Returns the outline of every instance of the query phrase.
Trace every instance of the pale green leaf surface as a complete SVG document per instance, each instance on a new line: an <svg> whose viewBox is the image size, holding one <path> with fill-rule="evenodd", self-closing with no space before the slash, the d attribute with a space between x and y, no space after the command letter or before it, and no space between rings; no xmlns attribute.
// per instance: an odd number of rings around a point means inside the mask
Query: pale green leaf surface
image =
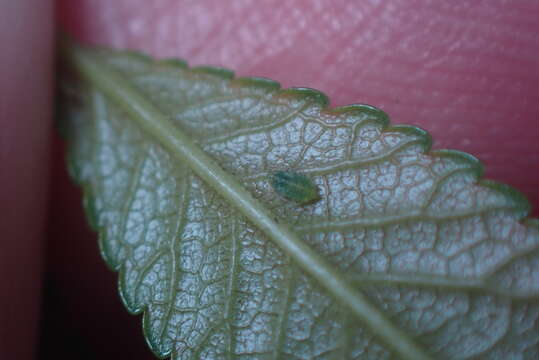
<svg viewBox="0 0 539 360"><path fill-rule="evenodd" d="M527 201L511 188L481 180L481 166L475 158L455 151L430 151L430 139L427 133L411 126L389 126L385 113L365 105L328 109L326 96L310 89L279 90L279 84L263 79L234 79L230 72L212 68L188 68L179 61L154 61L135 53L73 50L93 59L98 68L117 74L116 83L137 93L189 138L256 199L254 204L264 206L275 220L322 257L321 269L330 268L332 277L355 290L351 300L332 288L332 281L308 267L317 260L306 251L306 262L273 241L273 237L231 199L223 196L156 136L134 120L133 111L86 71L81 78L72 75L64 80L63 127L70 145L69 160L72 176L85 187L85 203L90 221L99 232L103 257L119 275L121 297L131 313L144 313L144 332L155 355L180 359L404 359L539 359L539 231L536 221L522 220L529 211ZM277 171L295 171L306 175L319 187L321 200L304 206L279 196L271 186L271 175ZM379 328L369 321L370 312L384 320ZM362 295L375 307L371 312L361 305ZM348 304L360 303L353 311Z"/></svg>

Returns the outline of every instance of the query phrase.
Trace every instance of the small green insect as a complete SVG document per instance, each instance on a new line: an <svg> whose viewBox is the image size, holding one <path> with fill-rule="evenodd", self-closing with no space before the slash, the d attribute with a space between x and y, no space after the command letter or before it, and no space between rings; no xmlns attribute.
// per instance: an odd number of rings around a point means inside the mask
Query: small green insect
<svg viewBox="0 0 539 360"><path fill-rule="evenodd" d="M271 175L270 183L276 192L283 197L287 199L295 202L301 205L308 205L320 200L319 188L310 178L305 175L299 173L288 171L277 171Z"/></svg>

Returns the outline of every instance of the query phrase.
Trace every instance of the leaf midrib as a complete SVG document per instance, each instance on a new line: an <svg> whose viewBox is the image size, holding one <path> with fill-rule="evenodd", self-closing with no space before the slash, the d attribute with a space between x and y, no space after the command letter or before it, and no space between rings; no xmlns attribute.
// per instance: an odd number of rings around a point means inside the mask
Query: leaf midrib
<svg viewBox="0 0 539 360"><path fill-rule="evenodd" d="M363 322L376 335L402 358L412 360L429 360L430 356L384 316L381 311L370 303L365 296L346 280L342 275L306 244L285 224L280 222L233 177L226 172L184 133L171 123L165 115L131 85L117 72L108 66L99 56L73 44L64 44L63 52L74 67L85 79L121 107L142 130L148 133L175 157L186 165L211 188L228 201L266 235L292 257L302 269L312 276L336 299L349 307L353 315Z"/></svg>

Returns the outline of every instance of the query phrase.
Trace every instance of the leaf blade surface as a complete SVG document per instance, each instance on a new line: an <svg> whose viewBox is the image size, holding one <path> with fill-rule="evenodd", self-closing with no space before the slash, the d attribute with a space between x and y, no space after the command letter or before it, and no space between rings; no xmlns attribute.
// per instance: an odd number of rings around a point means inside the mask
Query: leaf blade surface
<svg viewBox="0 0 539 360"><path fill-rule="evenodd" d="M427 352L450 358L475 358L503 344L504 332L485 331L488 327L509 328L511 303L488 293L482 277L506 276L505 284L514 286L516 270L506 271L516 253L528 254L539 242L536 227L517 222L528 212L527 202L511 190L496 184L477 182L480 171L476 160L458 152L443 151L427 153L431 142L425 131L403 126L388 127L386 114L366 105L327 110L327 100L322 94L306 89L279 90L275 83L250 79L232 79L229 72L188 68L107 51L91 55L103 64L86 78L102 77L109 85L77 90L91 106L70 114L75 177L92 189L95 222L102 231L102 249L108 264L120 272L120 292L131 313L144 311L144 326L150 346L159 355L181 359L200 358L428 358ZM292 168L308 175L320 187L321 201L304 207L275 196L269 183L272 172ZM197 149L192 160L177 161L174 156L191 140ZM485 314L498 320L475 329L465 316ZM378 276L378 283L345 277L350 273ZM416 283L402 280L413 276L445 279L440 281ZM524 298L536 296L537 288L520 289ZM452 278L475 283L473 292ZM212 166L195 170L205 155ZM239 201L255 201L237 214ZM132 124L137 115L150 120L145 123ZM450 315L444 315L439 304L447 304ZM466 336L454 331L462 326L469 330ZM351 321L347 314L350 309L360 321ZM412 308L418 297L426 307ZM277 242L284 251L268 242L268 237ZM534 270L533 255L527 266ZM112 73L99 74L108 68Z"/></svg>

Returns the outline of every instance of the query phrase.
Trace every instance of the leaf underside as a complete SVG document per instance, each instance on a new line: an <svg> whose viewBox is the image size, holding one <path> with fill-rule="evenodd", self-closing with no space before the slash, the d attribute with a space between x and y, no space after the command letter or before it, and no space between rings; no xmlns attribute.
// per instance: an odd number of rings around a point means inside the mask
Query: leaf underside
<svg viewBox="0 0 539 360"><path fill-rule="evenodd" d="M135 53L91 49L92 56L148 100L273 214L277 222L285 224L306 244L316 251L344 281L362 293L403 337L433 359L539 359L539 229L536 221L524 219L530 209L527 202L516 190L481 178L481 164L469 154L445 150L431 151L429 134L412 126L390 126L384 112L364 104L328 109L325 95L310 89L280 89L277 83L264 79L234 77L229 71L213 68L188 68L183 62L169 60L155 61ZM119 272L120 294L129 312L143 315L143 325L148 344L157 356L178 359L408 359L414 356L391 345L399 341L378 331L353 314L339 295L327 290L327 286L276 244L230 201L223 198L173 153L133 121L129 111L86 78L70 73L63 78L62 128L69 142L69 167L73 178L85 188L84 202L90 224L98 231L103 256L110 267ZM271 185L272 173L289 170L305 175L318 187L319 200L303 205L279 195Z"/></svg>

